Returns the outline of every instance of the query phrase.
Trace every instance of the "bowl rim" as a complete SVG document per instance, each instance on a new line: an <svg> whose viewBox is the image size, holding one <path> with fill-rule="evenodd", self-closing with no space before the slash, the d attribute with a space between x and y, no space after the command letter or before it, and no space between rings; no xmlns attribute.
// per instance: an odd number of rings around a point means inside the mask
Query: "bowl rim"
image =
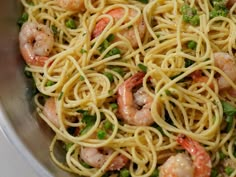
<svg viewBox="0 0 236 177"><path fill-rule="evenodd" d="M2 130L3 135L6 140L10 143L23 158L29 166L31 166L36 173L37 176L48 177L53 177L46 169L33 155L26 146L22 142L14 129L14 128L7 117L8 117L0 101L0 130Z"/></svg>

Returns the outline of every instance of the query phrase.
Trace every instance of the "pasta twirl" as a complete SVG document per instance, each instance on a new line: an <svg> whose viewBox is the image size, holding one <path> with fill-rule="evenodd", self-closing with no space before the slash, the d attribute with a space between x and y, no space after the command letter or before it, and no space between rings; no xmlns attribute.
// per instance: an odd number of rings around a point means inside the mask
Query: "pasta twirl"
<svg viewBox="0 0 236 177"><path fill-rule="evenodd" d="M82 1L76 4L65 4L58 0L21 0L28 18L21 28L20 37L20 47L22 55L28 65L26 70L31 72L39 93L34 98L38 114L52 129L55 133L50 148L50 154L53 161L63 169L84 176L121 175L122 170L133 176L150 176L161 170L160 176L164 177L163 165L169 157L179 154L183 148L187 150L179 138L186 136L203 148L210 159L209 171L223 175L235 176L236 153L235 140L236 134L235 130L236 84L236 69L235 56L236 24L235 3L222 1L168 0L151 0L146 3L135 1L116 0ZM65 149L65 160L58 159L55 152L58 143ZM193 163L189 173L196 176L197 170ZM231 168L230 174L223 168ZM186 158L180 154L178 158ZM210 175L207 171L206 176Z"/></svg>

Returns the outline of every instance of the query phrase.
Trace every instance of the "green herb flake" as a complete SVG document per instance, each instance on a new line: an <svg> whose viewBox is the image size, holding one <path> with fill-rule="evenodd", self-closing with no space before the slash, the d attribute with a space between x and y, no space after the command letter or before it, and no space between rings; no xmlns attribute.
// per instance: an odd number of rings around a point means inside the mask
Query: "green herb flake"
<svg viewBox="0 0 236 177"><path fill-rule="evenodd" d="M76 29L76 24L74 20L72 19L70 19L66 21L66 27L72 29Z"/></svg>
<svg viewBox="0 0 236 177"><path fill-rule="evenodd" d="M82 122L86 124L86 126L80 131L80 135L84 135L85 134L92 128L96 121L96 115L91 115L86 111L85 111L81 114L83 115L82 120ZM79 111L78 109L77 113Z"/></svg>
<svg viewBox="0 0 236 177"><path fill-rule="evenodd" d="M85 77L81 75L79 78L80 81L84 81L85 79Z"/></svg>
<svg viewBox="0 0 236 177"><path fill-rule="evenodd" d="M122 76L122 78L125 74L124 70L120 67L115 67L111 69L116 72Z"/></svg>
<svg viewBox="0 0 236 177"><path fill-rule="evenodd" d="M82 54L87 53L87 50L83 49L81 49L80 52Z"/></svg>
<svg viewBox="0 0 236 177"><path fill-rule="evenodd" d="M234 116L236 113L236 108L229 103L225 101L221 101L221 102L223 109L223 113L227 114L225 115L230 115Z"/></svg>
<svg viewBox="0 0 236 177"><path fill-rule="evenodd" d="M182 72L178 74L170 77L171 80L173 80L183 74L183 72ZM180 80L179 79L178 83L186 81L185 80L185 78L184 78Z"/></svg>
<svg viewBox="0 0 236 177"><path fill-rule="evenodd" d="M123 168L123 169L120 170L119 177L130 177L130 173L128 169Z"/></svg>
<svg viewBox="0 0 236 177"><path fill-rule="evenodd" d="M146 68L148 67L144 65L140 63L139 62L138 66L142 71L146 73L148 68Z"/></svg>
<svg viewBox="0 0 236 177"><path fill-rule="evenodd" d="M108 93L109 95L113 95L114 94L114 90L109 90Z"/></svg>
<svg viewBox="0 0 236 177"><path fill-rule="evenodd" d="M157 169L155 169L151 175L150 177L159 177L159 170Z"/></svg>
<svg viewBox="0 0 236 177"><path fill-rule="evenodd" d="M121 51L117 48L115 47L111 49L105 56L105 58L109 57L114 55L121 54Z"/></svg>
<svg viewBox="0 0 236 177"><path fill-rule="evenodd" d="M89 115L89 114L88 110L84 110L80 109L75 112L81 113L84 117L84 115Z"/></svg>
<svg viewBox="0 0 236 177"><path fill-rule="evenodd" d="M117 109L118 108L118 104L116 103L111 103L110 105L112 109Z"/></svg>
<svg viewBox="0 0 236 177"><path fill-rule="evenodd" d="M92 167L88 164L84 162L81 162L81 165L86 168L90 168Z"/></svg>
<svg viewBox="0 0 236 177"><path fill-rule="evenodd" d="M172 94L170 90L166 89L165 92L165 93L167 96L171 96Z"/></svg>
<svg viewBox="0 0 236 177"><path fill-rule="evenodd" d="M104 75L108 78L110 82L113 82L114 80L113 74L109 72L104 72Z"/></svg>
<svg viewBox="0 0 236 177"><path fill-rule="evenodd" d="M222 161L226 156L221 150L219 153L219 156Z"/></svg>
<svg viewBox="0 0 236 177"><path fill-rule="evenodd" d="M198 13L197 15L197 10L195 8L191 8L188 4L184 4L181 8L181 10L180 10L183 16L183 20L184 22L189 23L194 26L198 26L200 23L200 19Z"/></svg>
<svg viewBox="0 0 236 177"><path fill-rule="evenodd" d="M62 92L61 92L58 98L58 100L61 100L64 93Z"/></svg>
<svg viewBox="0 0 236 177"><path fill-rule="evenodd" d="M108 48L110 44L109 44L108 40L104 40L100 46L98 48L99 52L102 53Z"/></svg>
<svg viewBox="0 0 236 177"><path fill-rule="evenodd" d="M65 143L63 147L66 151L67 153L69 150L73 145L73 143Z"/></svg>
<svg viewBox="0 0 236 177"><path fill-rule="evenodd" d="M51 86L55 84L56 83L50 80L48 82L47 80L46 87Z"/></svg>
<svg viewBox="0 0 236 177"><path fill-rule="evenodd" d="M97 133L97 135L98 139L103 140L101 139L105 139L106 135L106 132L103 130L99 130Z"/></svg>
<svg viewBox="0 0 236 177"><path fill-rule="evenodd" d="M227 125L226 130L228 132L232 129L233 125L234 116L236 115L236 108L229 103L225 101L221 101L221 102L223 109L223 113L225 114L226 118Z"/></svg>
<svg viewBox="0 0 236 177"><path fill-rule="evenodd" d="M157 33L156 36L158 38L160 38L161 34Z"/></svg>
<svg viewBox="0 0 236 177"><path fill-rule="evenodd" d="M219 173L218 172L215 168L212 168L211 172L211 176L209 177L217 177Z"/></svg>
<svg viewBox="0 0 236 177"><path fill-rule="evenodd" d="M17 23L20 28L24 23L28 21L28 17L29 17L28 13L24 12L20 18L18 19Z"/></svg>
<svg viewBox="0 0 236 177"><path fill-rule="evenodd" d="M225 172L229 177L234 171L234 169L233 168L228 166L228 168L227 166L224 170Z"/></svg>
<svg viewBox="0 0 236 177"><path fill-rule="evenodd" d="M229 11L227 7L226 8L226 4L224 0L213 0L212 3L213 9L211 10L209 16L210 14L210 19L214 18L218 16L221 16L226 17L228 15Z"/></svg>
<svg viewBox="0 0 236 177"><path fill-rule="evenodd" d="M185 59L185 68L189 67L190 66L196 62L194 61L189 59Z"/></svg>
<svg viewBox="0 0 236 177"><path fill-rule="evenodd" d="M133 25L131 25L127 27L129 28L127 29L131 29L133 26Z"/></svg>
<svg viewBox="0 0 236 177"><path fill-rule="evenodd" d="M110 34L107 38L108 43L109 42L112 42L115 38L114 34Z"/></svg>

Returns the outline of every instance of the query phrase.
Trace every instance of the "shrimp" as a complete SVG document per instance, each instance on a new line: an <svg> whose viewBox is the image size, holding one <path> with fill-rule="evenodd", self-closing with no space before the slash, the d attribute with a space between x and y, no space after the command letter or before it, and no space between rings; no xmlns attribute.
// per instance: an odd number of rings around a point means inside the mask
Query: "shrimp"
<svg viewBox="0 0 236 177"><path fill-rule="evenodd" d="M38 66L43 66L49 55L52 50L54 43L54 39L53 34L50 29L50 28L45 25L40 24L33 22L26 22L22 27L22 28L19 34L19 38L20 50L23 57L27 64Z"/></svg>
<svg viewBox="0 0 236 177"><path fill-rule="evenodd" d="M144 90L140 89L133 95L132 90L133 88L142 84L145 73L141 72L134 74L131 78L130 78L125 81L124 83L119 86L118 91L118 96L117 100L118 104L118 111L120 115L128 124L135 125L149 125L153 123L154 121L151 114L151 106L153 101L152 97L147 94ZM138 110L137 106L142 106L142 108Z"/></svg>
<svg viewBox="0 0 236 177"><path fill-rule="evenodd" d="M134 27L130 27L132 28L128 28L125 30L119 31L122 36L129 40L133 48L139 47L138 46L138 44L137 39L135 33ZM105 28L109 22L109 19L107 18L102 18L102 19L98 21L98 22L95 26L94 30L92 33L92 38L94 38L100 35ZM122 18L124 16L125 12L126 11L122 8L118 8L111 10L106 14L110 15L113 18L115 22ZM140 17L137 21L136 23L138 27L138 30L141 41L143 39L145 34L146 28L144 21L142 17ZM125 20L125 22L129 21L129 18L135 17L137 13L135 10L131 9L129 11L129 15L128 19ZM115 40L117 40L116 38Z"/></svg>
<svg viewBox="0 0 236 177"><path fill-rule="evenodd" d="M43 110L44 115L46 115L46 116L50 122L52 122L58 129L59 127L59 121L58 116L56 112L56 104L54 98L50 98L46 100Z"/></svg>
<svg viewBox="0 0 236 177"><path fill-rule="evenodd" d="M236 63L233 57L228 54L229 53L217 52L219 53L214 53L214 59L216 67L217 67L223 71L231 80L235 82L236 80ZM220 90L227 89L231 87L231 86L226 80L223 76L219 76L217 79L218 85Z"/></svg>
<svg viewBox="0 0 236 177"><path fill-rule="evenodd" d="M89 165L95 168L99 168L102 167L107 160L111 155L113 152L113 150L109 148L100 148L86 147L82 147L80 152L80 156L83 161ZM112 171L117 170L119 170L125 166L129 160L127 157L121 154L113 158L111 162L109 165L108 165L106 170Z"/></svg>
<svg viewBox="0 0 236 177"><path fill-rule="evenodd" d="M65 9L67 10L74 11L83 11L85 7L84 6L84 0L57 0L57 2L59 5L60 6Z"/></svg>
<svg viewBox="0 0 236 177"><path fill-rule="evenodd" d="M196 70L198 71L194 71L191 75L191 79L192 77L193 82L198 83L207 83L209 79L207 76L203 76L201 71L200 70ZM213 89L214 89L214 84L211 82L209 85L210 88Z"/></svg>
<svg viewBox="0 0 236 177"><path fill-rule="evenodd" d="M167 160L160 168L160 177L193 177L194 171L192 164L192 162L190 158L187 154L183 153L178 153L178 154L167 159Z"/></svg>
<svg viewBox="0 0 236 177"><path fill-rule="evenodd" d="M201 145L197 142L185 136L180 136L177 138L177 142L185 149L190 153L192 157L192 162L191 160L188 156L187 154L181 153L171 157L160 167L160 177L210 177L211 173L212 163L211 165L211 160L209 155Z"/></svg>

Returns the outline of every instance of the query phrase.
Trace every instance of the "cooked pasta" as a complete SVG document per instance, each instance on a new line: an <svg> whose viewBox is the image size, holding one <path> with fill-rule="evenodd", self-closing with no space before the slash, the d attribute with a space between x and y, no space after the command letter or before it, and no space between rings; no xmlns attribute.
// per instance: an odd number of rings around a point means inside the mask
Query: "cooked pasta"
<svg viewBox="0 0 236 177"><path fill-rule="evenodd" d="M236 99L236 65L235 60L236 38L236 6L233 1L215 0L148 0L101 0L97 1L69 0L21 0L25 10L19 24L22 25L19 37L21 54L27 64L26 71L32 73L38 92L34 97L38 114L54 131L55 135L49 148L52 160L60 167L65 170L83 176L156 176L165 177L169 175L183 176L180 172L193 177L205 177L213 175L230 176L236 176L236 133L235 129ZM65 150L64 159L59 158L55 150L59 147ZM177 165L178 161L183 162L185 168Z"/></svg>

